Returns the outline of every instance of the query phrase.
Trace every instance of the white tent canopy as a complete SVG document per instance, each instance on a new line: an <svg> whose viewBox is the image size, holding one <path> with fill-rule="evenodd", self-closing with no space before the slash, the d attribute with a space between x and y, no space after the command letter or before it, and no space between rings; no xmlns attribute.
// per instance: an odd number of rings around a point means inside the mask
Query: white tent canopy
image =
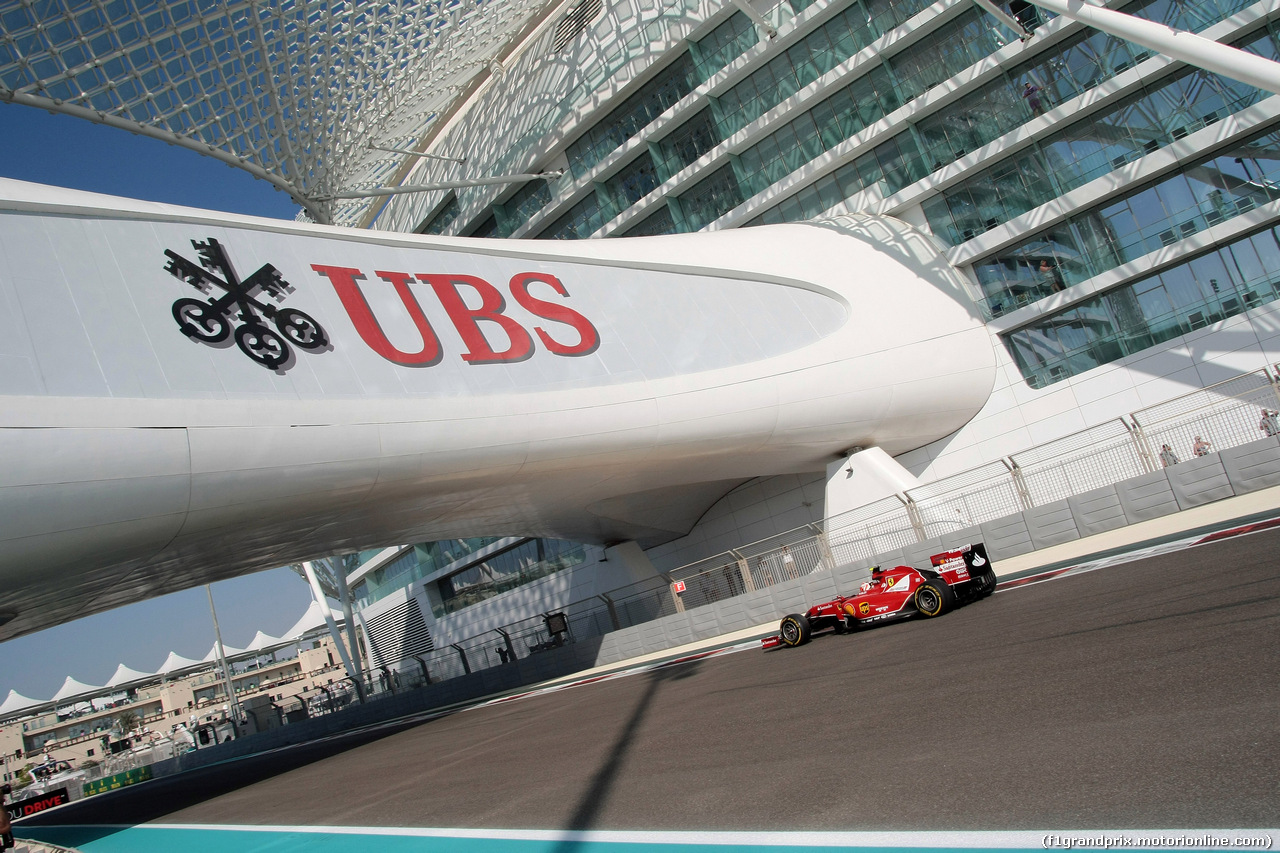
<svg viewBox="0 0 1280 853"><path fill-rule="evenodd" d="M107 682L105 686L111 688L116 688L151 679L156 677L157 673L145 673L134 670L121 663L118 667L114 675Z"/></svg>
<svg viewBox="0 0 1280 853"><path fill-rule="evenodd" d="M157 674L169 675L179 671L190 669L203 666L204 662L183 657L171 651L165 661L157 671Z"/></svg>
<svg viewBox="0 0 1280 853"><path fill-rule="evenodd" d="M210 663L218 661L218 644L216 640L210 650L202 660L203 663ZM223 654L229 659L246 653L247 649L237 649L223 644Z"/></svg>
<svg viewBox="0 0 1280 853"><path fill-rule="evenodd" d="M52 701L57 702L77 697L84 696L102 691L104 686L93 686L82 683L69 676L67 676L62 686L56 694L52 697Z"/></svg>
<svg viewBox="0 0 1280 853"><path fill-rule="evenodd" d="M245 652L249 652L259 654L263 654L292 644L293 641L268 635L258 630L252 642L246 647Z"/></svg>
<svg viewBox="0 0 1280 853"><path fill-rule="evenodd" d="M68 676L56 694L49 700L31 699L11 690L0 707L0 718L17 715L21 711L82 696L87 697L156 678L207 666L217 660L217 648L216 643L202 660L189 659L171 651L160 667L152 673L138 671L120 663L109 681L103 686L86 685ZM267 653L293 644L303 636L325 629L326 625L321 607L313 601L307 611L283 637L274 637L259 630L247 649L237 649L225 645L224 652L228 658ZM332 617L339 625L343 624L342 613L331 608Z"/></svg>
<svg viewBox="0 0 1280 853"><path fill-rule="evenodd" d="M46 701L31 699L22 695L11 689L3 703L0 703L0 718L2 718L39 705L46 704Z"/></svg>
<svg viewBox="0 0 1280 853"><path fill-rule="evenodd" d="M319 603L312 601L307 611L289 631L283 635L291 641L299 639L306 635L314 633L327 627L323 611ZM340 626L344 624L344 618L341 612L330 608L330 613L334 621Z"/></svg>

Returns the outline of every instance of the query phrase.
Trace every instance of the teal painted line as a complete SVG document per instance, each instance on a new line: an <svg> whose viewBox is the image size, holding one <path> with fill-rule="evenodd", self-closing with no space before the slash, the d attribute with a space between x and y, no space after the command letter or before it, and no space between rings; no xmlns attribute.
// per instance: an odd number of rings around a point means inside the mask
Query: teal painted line
<svg viewBox="0 0 1280 853"><path fill-rule="evenodd" d="M141 826L38 827L22 832L22 837L74 848L85 853L364 853L575 853L724 853L743 849L755 853L787 853L816 850L857 853L1003 853L1052 849L1110 849L1138 847L1150 850L1245 849L1272 850L1280 838L1280 830L1199 829L1054 831L829 832L593 831L346 828L342 827L272 827L150 824Z"/></svg>
<svg viewBox="0 0 1280 853"><path fill-rule="evenodd" d="M84 853L292 853L436 853L630 853L724 853L728 850L749 850L755 853L795 853L799 849L812 849L805 844L749 844L735 838L732 843L703 843L605 840L565 833L564 837L526 838L462 837L458 836L375 834L318 831L148 827L43 827L22 833L25 837L73 848ZM983 853L984 849L997 853L1040 848L911 847L919 853ZM831 844L821 846L825 851L856 851L860 853L901 853L904 848Z"/></svg>

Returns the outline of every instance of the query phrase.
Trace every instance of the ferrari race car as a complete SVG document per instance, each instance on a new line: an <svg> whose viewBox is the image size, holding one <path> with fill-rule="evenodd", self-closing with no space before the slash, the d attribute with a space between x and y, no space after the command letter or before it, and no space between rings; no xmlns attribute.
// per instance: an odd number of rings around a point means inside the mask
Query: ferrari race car
<svg viewBox="0 0 1280 853"><path fill-rule="evenodd" d="M781 645L798 646L808 642L813 632L831 628L838 632L846 632L883 621L906 619L918 616L929 618L939 616L956 606L988 596L995 590L997 579L982 543L976 543L960 549L930 556L932 570L920 570L907 566L889 568L873 567L871 578L856 594L816 605L803 614L790 614L782 620L778 636L763 639L763 648L768 649Z"/></svg>

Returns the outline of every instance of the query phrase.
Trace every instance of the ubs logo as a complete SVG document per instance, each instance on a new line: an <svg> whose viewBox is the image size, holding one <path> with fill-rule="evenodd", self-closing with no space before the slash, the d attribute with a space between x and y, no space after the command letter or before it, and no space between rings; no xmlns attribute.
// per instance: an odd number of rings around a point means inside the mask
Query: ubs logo
<svg viewBox="0 0 1280 853"><path fill-rule="evenodd" d="M191 240L200 261L199 265L170 250L164 250L168 260L164 270L210 296L206 299L180 298L172 304L172 314L180 329L187 337L212 345L225 345L233 336L236 346L250 359L268 369L283 372L292 364L293 354L290 344L309 351L324 350L329 344L328 334L311 316L297 309L281 308L257 297L261 294L279 303L295 290L271 264L266 264L244 280L239 279L222 245L212 236L205 241Z"/></svg>

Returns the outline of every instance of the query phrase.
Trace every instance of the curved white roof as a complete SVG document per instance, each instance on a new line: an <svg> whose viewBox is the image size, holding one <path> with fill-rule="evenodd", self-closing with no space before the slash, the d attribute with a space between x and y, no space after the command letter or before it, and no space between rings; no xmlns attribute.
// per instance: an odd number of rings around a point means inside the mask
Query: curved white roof
<svg viewBox="0 0 1280 853"><path fill-rule="evenodd" d="M313 600L308 609L298 621L284 636L291 641L295 641L305 636L327 627L322 606ZM344 623L344 617L341 612L330 608L330 613L335 623L341 627Z"/></svg>
<svg viewBox="0 0 1280 853"><path fill-rule="evenodd" d="M424 0L412 3L312 0L225 1L205 0L179 4L148 0L126 3L30 3L23 0L0 0L0 100L29 105L127 129L199 151L244 169L290 193L316 219L344 225L356 220L368 202L346 203L339 209L311 199L381 184L413 157L369 147L415 149L435 118L447 112L478 78L497 70L510 45L556 4L541 0Z"/></svg>
<svg viewBox="0 0 1280 853"><path fill-rule="evenodd" d="M96 686L88 685L78 681L72 677L68 676L65 680L63 685L51 699L56 702L99 692L103 690L103 686Z"/></svg>
<svg viewBox="0 0 1280 853"><path fill-rule="evenodd" d="M208 653L202 658L202 662L207 663L218 661L218 644L215 642ZM244 654L249 650L245 649L237 649L223 644L223 654L229 658Z"/></svg>
<svg viewBox="0 0 1280 853"><path fill-rule="evenodd" d="M181 671L205 665L204 662L190 659L179 655L171 651L166 659L157 671L157 674L169 675Z"/></svg>
<svg viewBox="0 0 1280 853"><path fill-rule="evenodd" d="M43 704L47 704L47 700L37 700L26 697L11 689L4 702L0 704L0 719Z"/></svg>
<svg viewBox="0 0 1280 853"><path fill-rule="evenodd" d="M158 673L145 673L132 669L121 663L118 667L115 673L107 682L105 686L113 688L127 685L146 680L155 678Z"/></svg>

